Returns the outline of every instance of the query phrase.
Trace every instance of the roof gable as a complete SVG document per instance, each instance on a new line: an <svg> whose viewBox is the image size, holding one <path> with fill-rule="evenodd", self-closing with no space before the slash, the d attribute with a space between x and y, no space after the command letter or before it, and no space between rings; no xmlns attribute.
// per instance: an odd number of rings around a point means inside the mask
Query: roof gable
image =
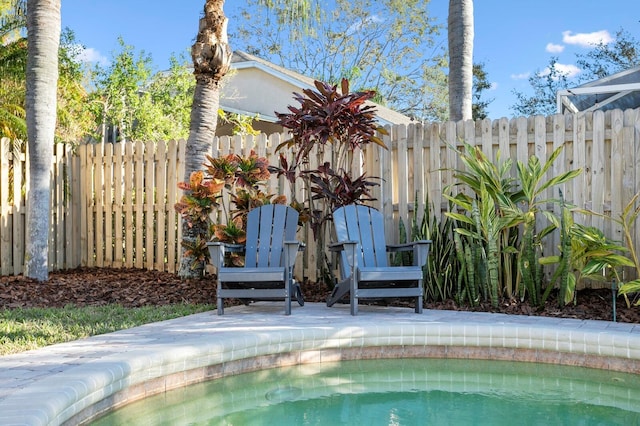
<svg viewBox="0 0 640 426"><path fill-rule="evenodd" d="M308 77L242 51L234 51L231 64L236 73L230 77L226 85L222 88L221 107L228 111L249 115L259 114L261 119L272 122L276 121L275 112L286 112L293 101L293 92L300 92L304 89L315 89L314 79ZM375 106L377 117L381 125L408 124L412 121L410 117L388 108L367 100L367 105Z"/></svg>

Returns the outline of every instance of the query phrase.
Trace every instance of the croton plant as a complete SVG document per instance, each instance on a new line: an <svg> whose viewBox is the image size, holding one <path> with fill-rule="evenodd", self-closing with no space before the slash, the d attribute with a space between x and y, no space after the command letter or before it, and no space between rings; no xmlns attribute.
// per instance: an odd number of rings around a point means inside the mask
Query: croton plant
<svg viewBox="0 0 640 426"><path fill-rule="evenodd" d="M286 196L271 194L262 191L271 175L266 158L259 156L253 151L245 157L235 154L214 158L208 155L204 171L193 172L189 182L182 182L177 185L185 192L180 201L175 205L175 209L189 225L200 227L203 236L192 243L182 242L186 256L193 256L195 265L208 260L208 250L206 245L208 241L219 241L241 245L245 241L246 219L249 210L264 204L286 203ZM221 209L227 218L226 223L215 223L212 219L213 212ZM235 254L228 259L233 265L242 266L243 257ZM231 202L229 207L222 203L223 191L227 191Z"/></svg>

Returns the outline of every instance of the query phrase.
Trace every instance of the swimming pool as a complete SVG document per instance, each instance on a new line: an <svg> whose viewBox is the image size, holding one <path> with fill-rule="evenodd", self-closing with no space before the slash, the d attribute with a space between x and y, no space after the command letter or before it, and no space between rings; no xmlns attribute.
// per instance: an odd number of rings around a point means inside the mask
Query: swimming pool
<svg viewBox="0 0 640 426"><path fill-rule="evenodd" d="M457 424L494 425L581 424L631 425L640 423L640 376L583 368L543 364L480 360L438 359L390 359L302 365L243 374L175 390L134 403L108 415L91 424L95 426L106 426L127 424L174 425L221 424L251 426L272 424L291 425L441 425Z"/></svg>

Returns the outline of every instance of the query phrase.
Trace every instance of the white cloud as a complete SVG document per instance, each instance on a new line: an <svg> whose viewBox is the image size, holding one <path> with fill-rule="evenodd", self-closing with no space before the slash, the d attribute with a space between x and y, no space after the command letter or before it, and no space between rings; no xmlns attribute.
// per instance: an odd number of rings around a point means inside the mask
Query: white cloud
<svg viewBox="0 0 640 426"><path fill-rule="evenodd" d="M567 44L576 45L587 48L592 47L597 44L608 44L615 40L614 39L609 32L605 30L589 33L579 33L573 34L572 31L563 31L563 42Z"/></svg>
<svg viewBox="0 0 640 426"><path fill-rule="evenodd" d="M78 59L83 62L88 63L96 63L102 66L106 66L109 62L107 58L98 51L92 48L83 48L78 55Z"/></svg>
<svg viewBox="0 0 640 426"><path fill-rule="evenodd" d="M516 80L523 80L529 78L530 74L531 73L527 72L525 73L517 74L513 74L511 75L511 79Z"/></svg>
<svg viewBox="0 0 640 426"><path fill-rule="evenodd" d="M492 82L490 85L490 86L489 90L492 91L497 90L499 86L500 85L496 82Z"/></svg>
<svg viewBox="0 0 640 426"><path fill-rule="evenodd" d="M572 78L579 74L582 71L574 65L570 64L564 64L556 63L555 68L557 72L564 75L568 78ZM545 76L549 74L551 69L546 68L538 74L541 76Z"/></svg>
<svg viewBox="0 0 640 426"><path fill-rule="evenodd" d="M565 47L566 46L550 43L548 43L545 50L550 53L560 53L564 51Z"/></svg>

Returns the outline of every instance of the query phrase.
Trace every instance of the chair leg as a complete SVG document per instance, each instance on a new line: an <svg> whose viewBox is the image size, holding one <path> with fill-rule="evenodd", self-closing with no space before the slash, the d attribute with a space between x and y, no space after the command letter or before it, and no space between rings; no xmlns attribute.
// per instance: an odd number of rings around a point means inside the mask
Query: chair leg
<svg viewBox="0 0 640 426"><path fill-rule="evenodd" d="M350 285L350 281L342 281L335 286L331 294L327 299L326 305L330 307L337 302L349 291Z"/></svg>
<svg viewBox="0 0 640 426"><path fill-rule="evenodd" d="M221 293L222 287L220 282L218 280L217 287L217 296L218 294L217 301L217 314L219 315L223 315L224 313L224 303L223 299L219 296Z"/></svg>
<svg viewBox="0 0 640 426"><path fill-rule="evenodd" d="M304 299L301 288L300 284L295 281L293 283L293 293L299 305L300 306L304 306Z"/></svg>
<svg viewBox="0 0 640 426"><path fill-rule="evenodd" d="M351 315L353 316L357 315L358 311L358 307L357 286L357 282L355 278L354 274L352 274L351 279L350 299Z"/></svg>
<svg viewBox="0 0 640 426"><path fill-rule="evenodd" d="M285 315L291 315L291 288L287 289L285 297Z"/></svg>
<svg viewBox="0 0 640 426"><path fill-rule="evenodd" d="M424 295L423 284L422 280L418 280L418 287L419 287L421 291L421 295L417 297L416 298L415 305L416 303L415 309L415 313L420 314L422 314L423 310L423 297Z"/></svg>

